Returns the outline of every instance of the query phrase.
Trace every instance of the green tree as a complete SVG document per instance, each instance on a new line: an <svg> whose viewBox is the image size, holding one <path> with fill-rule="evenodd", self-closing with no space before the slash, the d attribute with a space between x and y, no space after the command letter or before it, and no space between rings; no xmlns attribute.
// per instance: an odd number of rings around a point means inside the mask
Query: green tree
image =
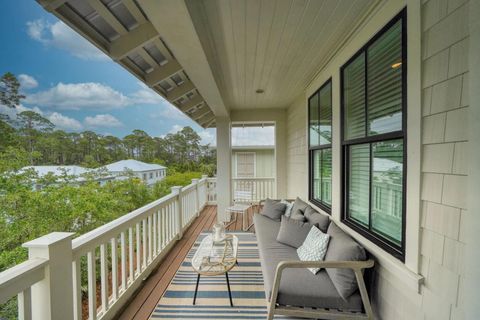
<svg viewBox="0 0 480 320"><path fill-rule="evenodd" d="M20 84L14 74L7 72L0 79L0 104L4 105L10 108L14 108L20 104L20 100L25 98L25 96L19 93Z"/></svg>

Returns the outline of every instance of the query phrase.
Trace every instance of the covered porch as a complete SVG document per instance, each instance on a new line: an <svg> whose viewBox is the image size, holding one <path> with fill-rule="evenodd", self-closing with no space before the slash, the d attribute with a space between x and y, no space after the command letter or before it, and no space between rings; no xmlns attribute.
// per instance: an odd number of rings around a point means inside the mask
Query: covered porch
<svg viewBox="0 0 480 320"><path fill-rule="evenodd" d="M229 222L226 209L236 201L239 184L232 170L232 126L268 123L275 124L274 178L265 192L250 196L251 203L267 198L288 199L300 197L332 221L364 247L376 264L370 292L374 313L377 319L476 319L480 261L477 246L480 239L479 193L480 117L480 5L479 1L407 0L307 1L281 0L247 1L147 0L37 0L44 7L204 128L216 128L217 174L215 178L204 177L184 187L173 188L171 194L74 240L71 234L55 233L26 243L30 260L0 274L0 301L18 295L20 319L79 319L148 319L200 233L211 228L214 221ZM261 179L243 178L243 183L260 190ZM229 230L240 230L240 218Z"/></svg>

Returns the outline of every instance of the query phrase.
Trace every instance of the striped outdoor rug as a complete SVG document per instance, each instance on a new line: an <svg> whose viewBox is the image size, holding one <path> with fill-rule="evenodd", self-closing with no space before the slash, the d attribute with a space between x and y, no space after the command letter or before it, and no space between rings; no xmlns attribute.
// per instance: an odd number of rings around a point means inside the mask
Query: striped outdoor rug
<svg viewBox="0 0 480 320"><path fill-rule="evenodd" d="M239 238L238 259L239 265L234 267L229 273L230 282L234 307L230 307L225 276L221 275L211 277L201 276L197 297L196 304L192 306L197 274L192 268L190 262L201 240L205 237L206 233L200 234L163 296L159 301L157 306L150 319L230 319L266 319L267 313L267 303L264 290L263 279L257 247L256 237L253 233L239 232L231 232ZM276 315L275 319L292 319L290 318Z"/></svg>

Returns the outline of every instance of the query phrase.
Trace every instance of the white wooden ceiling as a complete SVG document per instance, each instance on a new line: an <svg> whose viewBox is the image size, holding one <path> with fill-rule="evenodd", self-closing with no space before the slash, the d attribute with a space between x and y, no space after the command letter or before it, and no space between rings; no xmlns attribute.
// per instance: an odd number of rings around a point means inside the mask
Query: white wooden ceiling
<svg viewBox="0 0 480 320"><path fill-rule="evenodd" d="M268 108L283 108L289 105L305 88L336 48L377 0L201 0L186 0L187 6L200 39L225 104L231 109ZM255 94L256 89L264 89L264 94Z"/></svg>

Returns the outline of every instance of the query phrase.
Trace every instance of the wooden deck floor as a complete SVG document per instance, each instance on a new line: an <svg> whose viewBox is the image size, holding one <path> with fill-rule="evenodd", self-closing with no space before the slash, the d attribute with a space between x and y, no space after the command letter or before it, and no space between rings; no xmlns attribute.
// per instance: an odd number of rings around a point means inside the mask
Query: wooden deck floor
<svg viewBox="0 0 480 320"><path fill-rule="evenodd" d="M159 266L145 281L142 287L132 299L120 315L118 319L125 320L143 320L148 319L173 278L177 270L183 261L200 233L211 229L216 220L217 206L207 206L198 217L185 232L182 239L178 241ZM242 230L242 225L241 216L239 215L237 221L228 227L228 231L233 231ZM250 210L248 217L248 226L252 223L254 210ZM252 227L249 231L254 231Z"/></svg>

